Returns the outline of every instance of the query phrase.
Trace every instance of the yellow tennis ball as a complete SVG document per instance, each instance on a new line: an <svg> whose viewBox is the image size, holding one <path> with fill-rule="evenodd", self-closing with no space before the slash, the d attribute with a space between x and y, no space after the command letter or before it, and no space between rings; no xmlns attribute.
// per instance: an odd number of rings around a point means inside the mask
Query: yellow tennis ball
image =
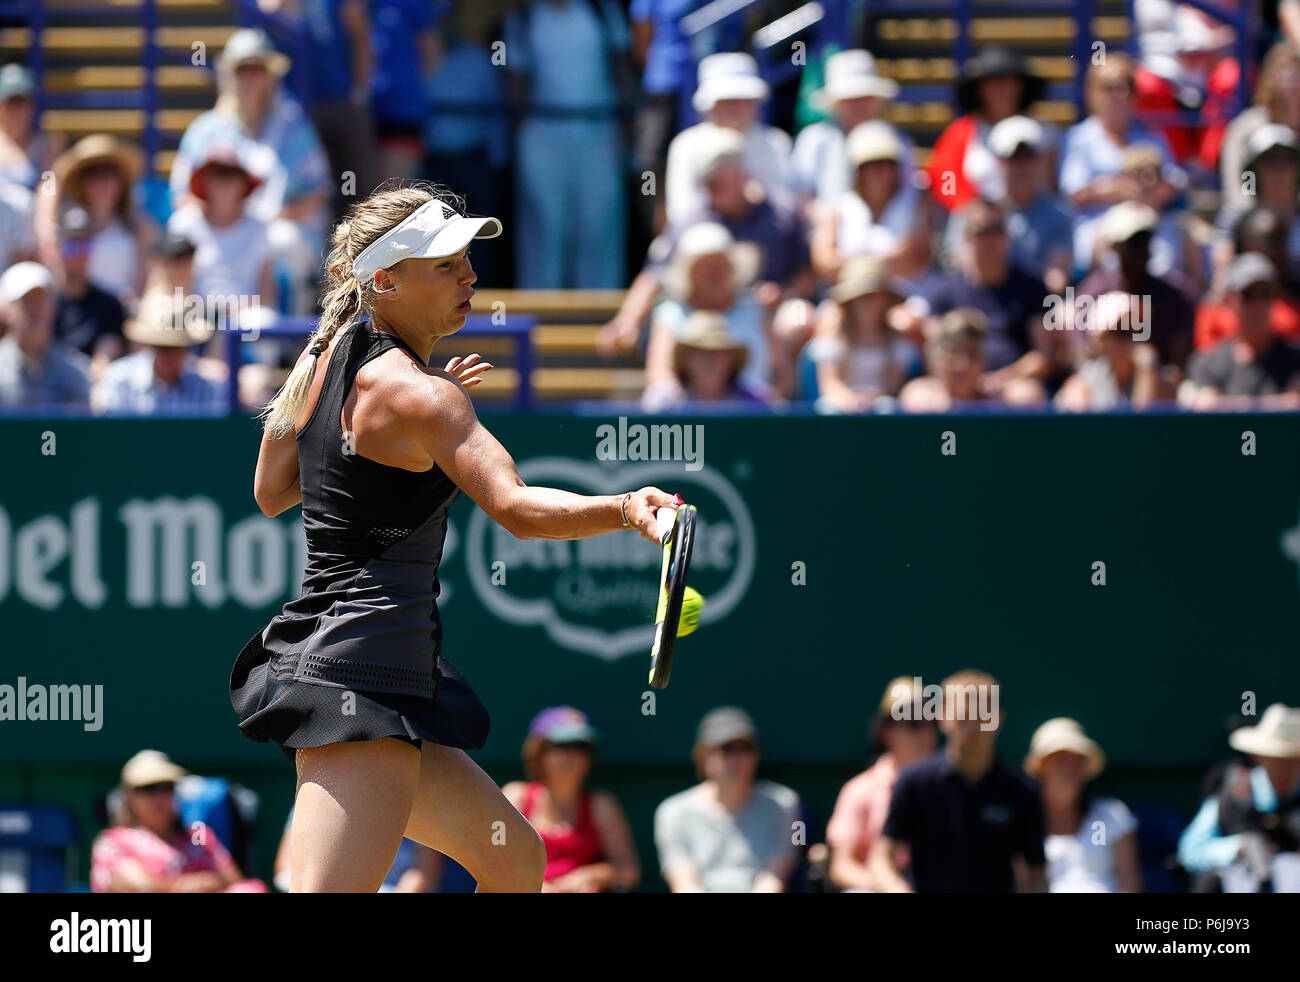
<svg viewBox="0 0 1300 982"><path fill-rule="evenodd" d="M698 591L688 586L684 589L681 613L678 627L677 636L682 637L693 633L698 626L700 615L704 606L704 598Z"/></svg>

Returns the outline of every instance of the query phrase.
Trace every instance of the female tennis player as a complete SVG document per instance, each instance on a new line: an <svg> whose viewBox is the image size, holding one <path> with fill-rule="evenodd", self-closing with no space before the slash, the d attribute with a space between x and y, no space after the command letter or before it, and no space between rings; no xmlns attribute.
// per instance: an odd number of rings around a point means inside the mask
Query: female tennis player
<svg viewBox="0 0 1300 982"><path fill-rule="evenodd" d="M519 538L576 539L631 528L657 543L655 511L675 504L675 498L652 486L614 496L587 496L524 484L510 455L478 420L466 393L491 366L474 355L440 369L426 367L436 341L464 326L476 279L467 254L472 240L501 235L498 219L462 217L458 199L437 188L419 186L380 191L356 205L334 230L322 316L305 352L267 410L253 492L262 511L272 517L301 502L309 552L301 594L246 645L231 672L231 698L247 737L279 743L296 764L298 780L290 842L292 892L373 892L380 886L404 835L450 856L469 870L482 891L540 891L546 859L543 841L464 750L484 745L489 717L462 674L442 655L437 573L451 504L461 488L494 520Z"/></svg>

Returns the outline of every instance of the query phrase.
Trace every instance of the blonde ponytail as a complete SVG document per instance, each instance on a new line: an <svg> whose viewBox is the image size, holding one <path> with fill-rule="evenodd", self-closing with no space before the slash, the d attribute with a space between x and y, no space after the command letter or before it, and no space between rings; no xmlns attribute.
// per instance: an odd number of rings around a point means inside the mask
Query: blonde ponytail
<svg viewBox="0 0 1300 982"><path fill-rule="evenodd" d="M443 189L432 185L419 184L378 191L352 208L349 214L336 225L331 237L331 248L326 264L328 284L321 300L322 312L316 328L308 339L309 356L299 360L277 394L261 413L265 431L274 438L282 438L294 432L300 414L310 391L319 357L328 347L335 335L359 315L371 311L375 298L373 283L358 283L352 273L352 263L360 252L435 196L460 210L459 200Z"/></svg>

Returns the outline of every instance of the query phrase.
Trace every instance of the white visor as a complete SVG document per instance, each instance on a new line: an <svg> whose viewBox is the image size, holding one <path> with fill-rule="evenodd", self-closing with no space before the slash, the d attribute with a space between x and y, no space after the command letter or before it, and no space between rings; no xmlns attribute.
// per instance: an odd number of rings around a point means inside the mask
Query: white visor
<svg viewBox="0 0 1300 982"><path fill-rule="evenodd" d="M495 238L503 232L499 219L491 217L463 217L454 212L442 201L435 198L426 203L363 250L355 259L352 268L354 277L361 282L367 282L377 270L390 268L403 260L411 258L438 258L455 255L476 238Z"/></svg>

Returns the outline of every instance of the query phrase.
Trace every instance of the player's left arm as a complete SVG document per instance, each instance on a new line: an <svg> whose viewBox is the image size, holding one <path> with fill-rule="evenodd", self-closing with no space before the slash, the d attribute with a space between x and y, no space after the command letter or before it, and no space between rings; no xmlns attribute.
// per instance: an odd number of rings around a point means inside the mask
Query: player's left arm
<svg viewBox="0 0 1300 982"><path fill-rule="evenodd" d="M274 517L301 502L301 493L296 433L292 432L280 437L275 437L268 431L263 434L254 480L254 496L261 511L269 517Z"/></svg>

